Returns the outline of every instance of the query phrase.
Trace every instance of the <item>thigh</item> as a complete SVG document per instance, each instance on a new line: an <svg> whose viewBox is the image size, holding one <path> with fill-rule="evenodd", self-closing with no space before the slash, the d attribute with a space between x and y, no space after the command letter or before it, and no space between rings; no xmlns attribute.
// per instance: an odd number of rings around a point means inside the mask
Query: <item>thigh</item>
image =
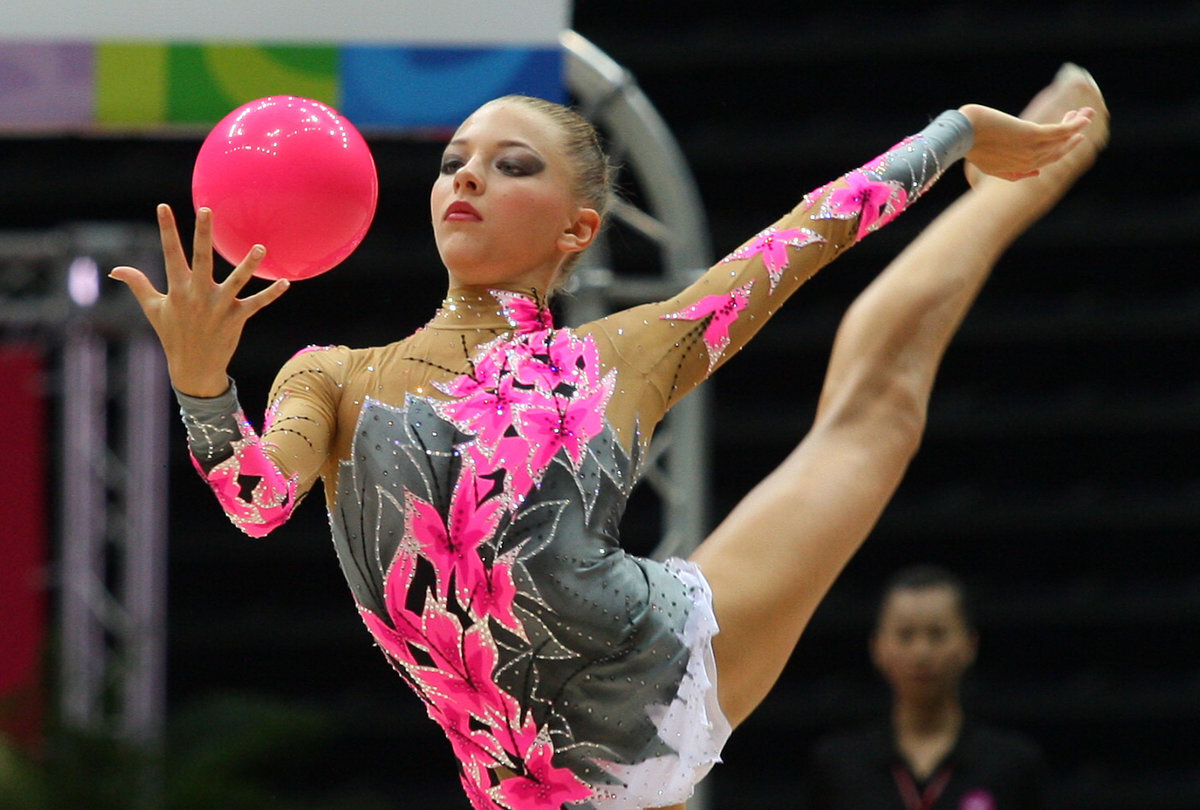
<svg viewBox="0 0 1200 810"><path fill-rule="evenodd" d="M763 698L776 681L819 602L870 531L899 482L916 446L911 432L885 420L871 427L817 426L775 471L754 488L692 555L712 587L715 612L720 630L714 641L720 705L732 724L737 726Z"/></svg>

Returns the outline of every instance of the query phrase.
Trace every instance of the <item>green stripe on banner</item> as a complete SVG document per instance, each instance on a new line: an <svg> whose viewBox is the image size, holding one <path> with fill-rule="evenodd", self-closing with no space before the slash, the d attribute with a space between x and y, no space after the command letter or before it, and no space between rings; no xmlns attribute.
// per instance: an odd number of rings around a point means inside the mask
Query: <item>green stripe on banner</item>
<svg viewBox="0 0 1200 810"><path fill-rule="evenodd" d="M96 121L103 125L190 124L211 125L242 104L263 96L283 94L313 98L336 107L339 101L338 48L326 45L272 46L245 44L200 45L184 44L103 43L96 46Z"/></svg>
<svg viewBox="0 0 1200 810"><path fill-rule="evenodd" d="M241 104L269 95L293 95L315 99L336 107L338 102L337 48L332 46L192 45L175 44L168 47L168 80L166 100L167 120L173 123L214 123Z"/></svg>
<svg viewBox="0 0 1200 810"><path fill-rule="evenodd" d="M167 74L168 46L159 44L100 43L95 48L95 106L97 123L110 125L159 124L166 122Z"/></svg>

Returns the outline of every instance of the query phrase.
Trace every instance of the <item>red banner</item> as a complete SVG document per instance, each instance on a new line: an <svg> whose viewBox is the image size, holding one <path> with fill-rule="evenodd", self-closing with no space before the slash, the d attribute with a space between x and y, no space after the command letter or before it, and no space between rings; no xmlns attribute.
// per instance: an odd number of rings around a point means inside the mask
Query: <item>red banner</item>
<svg viewBox="0 0 1200 810"><path fill-rule="evenodd" d="M3 386L4 424L0 428L0 732L21 747L34 748L41 738L44 703L44 657L47 646L47 550L49 543L46 496L46 475L49 450L42 350L30 345L0 344L0 380Z"/></svg>

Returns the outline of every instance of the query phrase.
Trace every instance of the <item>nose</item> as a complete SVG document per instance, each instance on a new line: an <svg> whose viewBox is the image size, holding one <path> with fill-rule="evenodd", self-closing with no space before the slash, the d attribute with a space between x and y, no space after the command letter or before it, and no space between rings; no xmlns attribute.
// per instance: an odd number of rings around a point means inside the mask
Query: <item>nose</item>
<svg viewBox="0 0 1200 810"><path fill-rule="evenodd" d="M918 636L906 640L901 649L906 661L910 663L922 663L928 659L932 650L932 647L928 639L923 636Z"/></svg>
<svg viewBox="0 0 1200 810"><path fill-rule="evenodd" d="M456 193L482 193L484 186L482 173L477 170L475 159L471 159L458 169L454 174L454 181L453 186Z"/></svg>

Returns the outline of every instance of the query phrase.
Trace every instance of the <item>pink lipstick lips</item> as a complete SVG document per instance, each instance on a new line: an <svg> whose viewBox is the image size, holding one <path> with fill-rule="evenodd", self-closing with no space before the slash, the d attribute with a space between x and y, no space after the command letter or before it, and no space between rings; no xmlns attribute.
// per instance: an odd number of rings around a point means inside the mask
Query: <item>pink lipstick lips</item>
<svg viewBox="0 0 1200 810"><path fill-rule="evenodd" d="M469 203L464 201L456 201L447 208L443 219L449 221L481 221L482 218L476 208Z"/></svg>

